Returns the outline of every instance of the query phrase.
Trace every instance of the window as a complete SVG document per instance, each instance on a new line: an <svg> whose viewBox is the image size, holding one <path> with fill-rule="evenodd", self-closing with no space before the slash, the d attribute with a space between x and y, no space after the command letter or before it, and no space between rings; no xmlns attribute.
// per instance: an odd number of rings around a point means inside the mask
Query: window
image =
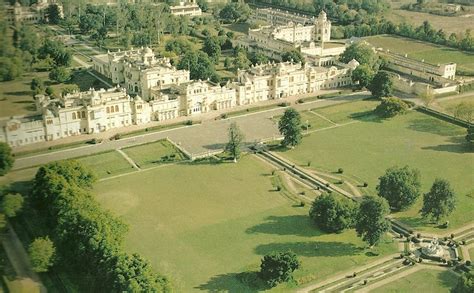
<svg viewBox="0 0 474 293"><path fill-rule="evenodd" d="M81 118L85 119L86 118L85 111L82 111L81 114Z"/></svg>
<svg viewBox="0 0 474 293"><path fill-rule="evenodd" d="M108 106L106 109L106 113L110 113L110 108Z"/></svg>
<svg viewBox="0 0 474 293"><path fill-rule="evenodd" d="M76 118L76 114L74 111L72 114L72 119L75 120Z"/></svg>
<svg viewBox="0 0 474 293"><path fill-rule="evenodd" d="M119 108L118 105L115 105L115 112L119 112Z"/></svg>

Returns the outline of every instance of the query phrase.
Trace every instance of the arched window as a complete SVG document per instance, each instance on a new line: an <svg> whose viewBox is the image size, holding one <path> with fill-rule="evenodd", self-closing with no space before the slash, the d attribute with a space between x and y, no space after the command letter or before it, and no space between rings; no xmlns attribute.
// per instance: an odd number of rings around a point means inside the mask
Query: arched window
<svg viewBox="0 0 474 293"><path fill-rule="evenodd" d="M108 106L106 109L106 113L110 113L110 108Z"/></svg>
<svg viewBox="0 0 474 293"><path fill-rule="evenodd" d="M119 108L118 105L115 105L115 112L119 112Z"/></svg>
<svg viewBox="0 0 474 293"><path fill-rule="evenodd" d="M72 119L75 120L76 118L76 114L74 111L72 114Z"/></svg>
<svg viewBox="0 0 474 293"><path fill-rule="evenodd" d="M81 118L85 119L86 118L85 111L82 111L81 114Z"/></svg>

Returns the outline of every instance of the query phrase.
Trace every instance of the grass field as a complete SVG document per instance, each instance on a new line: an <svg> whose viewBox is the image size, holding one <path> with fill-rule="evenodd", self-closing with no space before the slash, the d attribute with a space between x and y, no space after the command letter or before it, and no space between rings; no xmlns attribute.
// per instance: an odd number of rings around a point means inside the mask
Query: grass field
<svg viewBox="0 0 474 293"><path fill-rule="evenodd" d="M450 124L417 112L412 112L389 120L367 119L368 116L352 119L353 123L339 127L316 132L304 138L302 144L294 149L280 153L299 165L306 165L310 160L313 168L333 172L340 168L344 168L344 175L354 177L360 182L368 182L369 187L362 191L375 195L375 187L378 182L378 177L382 175L387 168L396 165L408 165L421 171L422 191L427 192L435 178L440 177L445 178L450 181L456 193L458 201L457 209L449 218L451 228L458 227L474 219L471 212L474 208L474 186L471 179L474 172L474 154L471 147L464 142L465 129ZM394 215L418 229L431 230L438 229L420 218L417 213L421 206L421 197L410 210ZM335 106L313 110L332 120L338 121L342 113L350 111L352 102L339 106ZM370 101L355 102L353 112L357 113L374 103ZM350 119L346 113L346 118L342 120Z"/></svg>
<svg viewBox="0 0 474 293"><path fill-rule="evenodd" d="M125 173L134 171L133 167L116 151L110 151L76 159L80 162L89 167L93 170L99 179L105 178Z"/></svg>
<svg viewBox="0 0 474 293"><path fill-rule="evenodd" d="M451 99L438 102L434 104L435 107L439 107L440 108L448 113L453 114L454 108L461 103L467 103L474 104L474 94L472 95L455 99Z"/></svg>
<svg viewBox="0 0 474 293"><path fill-rule="evenodd" d="M156 142L130 147L122 149L140 168L145 168L155 166L162 163L176 162L185 159L185 156L175 147L169 142L165 140L161 140Z"/></svg>
<svg viewBox="0 0 474 293"><path fill-rule="evenodd" d="M131 226L126 241L127 251L140 253L152 262L154 268L171 276L177 287L178 292L202 291L253 292L256 288L250 288L240 279L250 275L244 273L258 270L261 257L268 252L292 250L299 255L303 267L294 275L299 282L323 279L334 273L377 259L356 236L354 230L338 234L324 234L314 228L307 217L308 209L295 206L286 198L277 192L272 184L271 168L253 157L247 155L237 163L205 164L180 164L141 172L100 182L95 186L94 191L98 199L104 206L123 218ZM396 251L396 246L391 239L383 242L376 250L382 256ZM273 291L288 291L287 285L282 285Z"/></svg>
<svg viewBox="0 0 474 293"><path fill-rule="evenodd" d="M385 49L390 49L390 51L401 54L408 54L408 57L418 60L426 60L424 61L435 65L441 63L448 63L453 62L457 64L457 69L463 71L474 72L474 53L460 51L455 49L431 44L424 42L401 37L389 36L374 36L365 38L368 42L377 47L381 47Z"/></svg>
<svg viewBox="0 0 474 293"><path fill-rule="evenodd" d="M371 291L370 292L374 293L417 292L439 293L448 292L456 285L458 277L453 273L449 271L441 271L428 269L424 269L407 276Z"/></svg>

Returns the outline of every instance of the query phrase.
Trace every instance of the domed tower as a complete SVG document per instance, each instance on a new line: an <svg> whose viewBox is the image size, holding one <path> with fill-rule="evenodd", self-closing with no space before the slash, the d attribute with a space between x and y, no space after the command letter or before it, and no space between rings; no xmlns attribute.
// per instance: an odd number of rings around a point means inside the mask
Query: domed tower
<svg viewBox="0 0 474 293"><path fill-rule="evenodd" d="M331 21L327 19L327 16L324 10L322 10L315 21L314 26L314 41L323 42L331 41L330 40L331 30Z"/></svg>

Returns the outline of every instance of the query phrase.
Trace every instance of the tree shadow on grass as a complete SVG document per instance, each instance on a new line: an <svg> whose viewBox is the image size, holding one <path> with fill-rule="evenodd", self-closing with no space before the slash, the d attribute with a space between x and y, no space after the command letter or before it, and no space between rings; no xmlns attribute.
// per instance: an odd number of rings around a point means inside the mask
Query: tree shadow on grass
<svg viewBox="0 0 474 293"><path fill-rule="evenodd" d="M381 123L385 120L379 116L376 114L375 114L374 110L368 110L366 111L359 112L353 113L351 113L348 117L354 120L360 121L363 122L370 122Z"/></svg>
<svg viewBox="0 0 474 293"><path fill-rule="evenodd" d="M226 146L226 144L221 143L218 143L214 144L206 145L202 146L206 149L211 150L221 150L225 148Z"/></svg>
<svg viewBox="0 0 474 293"><path fill-rule="evenodd" d="M438 135L443 136L457 136L461 134L465 134L461 128L453 125L449 123L435 118L430 117L428 118L423 118L412 120L410 124L407 128L415 131L429 133Z"/></svg>
<svg viewBox="0 0 474 293"><path fill-rule="evenodd" d="M223 274L214 276L205 283L194 288L196 289L203 290L209 292L227 292L231 293L250 292L258 292L263 291L270 288L258 278L256 270L251 272L231 273L227 274Z"/></svg>
<svg viewBox="0 0 474 293"><path fill-rule="evenodd" d="M326 257L353 256L361 253L364 249L363 247L359 247L351 243L335 242L327 242L310 241L306 242L275 243L260 245L255 248L255 252L260 255L265 255L272 252L282 252L290 250L300 256L311 257L323 256Z"/></svg>
<svg viewBox="0 0 474 293"><path fill-rule="evenodd" d="M457 277L453 272L446 270L447 271L443 271L439 274L439 278L441 282L441 284L445 287L449 288L453 288L456 286L457 282Z"/></svg>
<svg viewBox="0 0 474 293"><path fill-rule="evenodd" d="M415 216L411 217L405 216L407 217L399 217L396 219L402 222L408 226L415 229L424 226L431 225L429 221L425 219L420 216Z"/></svg>
<svg viewBox="0 0 474 293"><path fill-rule="evenodd" d="M18 91L14 92L5 92L4 95L13 96L32 96L32 91ZM16 103L20 103L25 101L18 101L20 102L14 102Z"/></svg>
<svg viewBox="0 0 474 293"><path fill-rule="evenodd" d="M474 152L474 145L469 143L465 140L464 136L455 136L457 137L453 137L449 138L449 141L454 143L450 144L446 144L433 146L422 147L422 149L440 151L444 152L461 153L470 153Z"/></svg>
<svg viewBox="0 0 474 293"><path fill-rule="evenodd" d="M252 227L246 230L246 233L251 234L265 234L288 235L292 235L310 237L322 235L323 233L315 227L311 222L310 218L306 215L293 215L289 216L270 216L265 219L265 222Z"/></svg>

